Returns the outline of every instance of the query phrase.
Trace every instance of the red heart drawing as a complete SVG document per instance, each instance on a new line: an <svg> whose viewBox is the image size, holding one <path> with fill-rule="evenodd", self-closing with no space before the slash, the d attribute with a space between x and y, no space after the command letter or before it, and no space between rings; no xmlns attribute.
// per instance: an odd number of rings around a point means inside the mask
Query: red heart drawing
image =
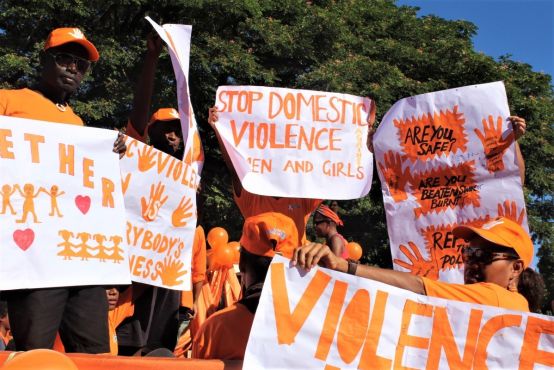
<svg viewBox="0 0 554 370"><path fill-rule="evenodd" d="M18 230L14 231L13 235L13 239L18 246L21 250L25 251L30 247L34 240L35 235L33 230L28 228L29 229L22 230Z"/></svg>
<svg viewBox="0 0 554 370"><path fill-rule="evenodd" d="M78 195L75 199L75 203L78 209L84 214L85 214L89 211L91 203L91 200L89 196L85 196Z"/></svg>

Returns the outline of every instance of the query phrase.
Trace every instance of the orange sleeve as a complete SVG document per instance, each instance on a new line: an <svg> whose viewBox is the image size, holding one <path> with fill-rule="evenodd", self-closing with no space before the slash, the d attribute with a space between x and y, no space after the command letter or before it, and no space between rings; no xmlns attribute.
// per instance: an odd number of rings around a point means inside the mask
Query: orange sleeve
<svg viewBox="0 0 554 370"><path fill-rule="evenodd" d="M499 302L498 297L495 291L486 284L469 284L465 285L461 284L453 284L440 281L437 281L422 277L426 293L429 296L447 299L464 302L488 305L499 307Z"/></svg>
<svg viewBox="0 0 554 370"><path fill-rule="evenodd" d="M147 142L147 129L146 127L144 135L140 135L136 130L130 120L128 120L126 127L126 132L125 130L126 135L142 142L145 143Z"/></svg>
<svg viewBox="0 0 554 370"><path fill-rule="evenodd" d="M198 226L195 231L195 234L193 246L193 254L191 270L192 270L192 284L204 281L206 277L206 241L204 229L200 226Z"/></svg>
<svg viewBox="0 0 554 370"><path fill-rule="evenodd" d="M128 287L124 292L120 294L116 307L108 313L110 321L114 324L115 329L124 319L133 315L134 313L134 305L132 301L132 287Z"/></svg>
<svg viewBox="0 0 554 370"><path fill-rule="evenodd" d="M304 209L306 214L309 215L314 212L321 203L324 200L318 199L303 199Z"/></svg>

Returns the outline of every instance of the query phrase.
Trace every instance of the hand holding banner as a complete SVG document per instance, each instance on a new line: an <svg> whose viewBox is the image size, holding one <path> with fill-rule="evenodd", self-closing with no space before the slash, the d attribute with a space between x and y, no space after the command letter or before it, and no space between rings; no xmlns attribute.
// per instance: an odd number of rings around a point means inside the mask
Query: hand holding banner
<svg viewBox="0 0 554 370"><path fill-rule="evenodd" d="M322 199L352 199L364 196L369 192L372 178L372 155L367 148L368 126L369 118L374 112L374 103L368 99L344 94L251 86L220 86L217 91L216 106L219 111L219 121L215 125L244 188L251 193L269 196Z"/></svg>

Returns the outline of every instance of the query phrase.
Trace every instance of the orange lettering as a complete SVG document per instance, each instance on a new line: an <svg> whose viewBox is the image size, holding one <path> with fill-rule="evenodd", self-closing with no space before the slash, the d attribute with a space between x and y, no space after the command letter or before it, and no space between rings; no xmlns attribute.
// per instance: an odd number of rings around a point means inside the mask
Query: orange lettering
<svg viewBox="0 0 554 370"><path fill-rule="evenodd" d="M13 142L7 139L8 138L12 136L12 131L8 129L0 129L0 157L8 159L14 159L14 154L9 150L14 147L13 146Z"/></svg>
<svg viewBox="0 0 554 370"><path fill-rule="evenodd" d="M368 331L367 331L365 343L362 352L360 362L357 367L362 370L378 368L380 369L391 368L391 360L377 355L377 350L383 324L388 293L378 290L372 313Z"/></svg>
<svg viewBox="0 0 554 370"><path fill-rule="evenodd" d="M331 276L319 270L317 271L302 295L294 310L291 315L290 308L289 299L286 286L284 264L281 263L271 264L271 284L273 296L273 301L278 338L278 344L290 344L294 343L296 335L301 328L325 289L331 280Z"/></svg>
<svg viewBox="0 0 554 370"><path fill-rule="evenodd" d="M86 187L90 188L94 188L94 184L91 180L91 177L94 176L93 165L94 167L94 161L91 159L87 158L83 158L83 186Z"/></svg>
<svg viewBox="0 0 554 370"><path fill-rule="evenodd" d="M131 173L127 173L122 179L122 193L125 194L127 190L130 183L131 175Z"/></svg>
<svg viewBox="0 0 554 370"><path fill-rule="evenodd" d="M44 144L45 140L44 136L27 133L25 133L24 136L24 140L29 141L31 153L32 161L34 163L39 163L40 161L39 150L38 144L43 142Z"/></svg>
<svg viewBox="0 0 554 370"><path fill-rule="evenodd" d="M74 145L67 145L67 149L65 144L59 143L59 172L61 173L68 174L72 176L74 175Z"/></svg>
<svg viewBox="0 0 554 370"><path fill-rule="evenodd" d="M444 349L449 368L456 369L471 369L474 354L481 321L484 311L472 309L471 311L465 343L463 358L461 360L448 318L446 308L442 307L436 307L435 309L433 325L428 357L427 364L427 369L438 369L441 355L441 350Z"/></svg>
<svg viewBox="0 0 554 370"><path fill-rule="evenodd" d="M433 306L431 305L419 303L411 300L406 300L406 301L403 311L401 328L395 355L395 368L404 370L413 369L402 366L402 361L404 354L405 347L413 347L423 349L427 349L429 346L429 338L426 338L414 336L408 334L411 319L412 315L417 315L429 317L432 317L433 313Z"/></svg>
<svg viewBox="0 0 554 370"><path fill-rule="evenodd" d="M496 316L488 320L483 326L479 335L476 352L475 352L473 368L487 368L486 362L487 356L487 348L490 341L497 332L506 327L514 326L518 326L521 324L522 316L520 315L507 314Z"/></svg>
<svg viewBox="0 0 554 370"><path fill-rule="evenodd" d="M554 367L554 353L538 349L539 342L541 334L554 335L554 326L552 320L546 320L528 315L526 328L520 355L520 362L519 369L522 370L533 369L535 362L547 366Z"/></svg>
<svg viewBox="0 0 554 370"><path fill-rule="evenodd" d="M134 155L131 149L133 147L138 145L138 144L137 140L133 139L132 139L128 136L126 136L127 140L125 141L128 141L128 139L131 139L127 145L127 149L125 153L125 154L128 158L132 158Z"/></svg>
<svg viewBox="0 0 554 370"><path fill-rule="evenodd" d="M330 347L334 337L336 330L340 313L342 308L347 290L348 284L341 281L336 281L334 285L331 297L327 310L322 332L320 336L315 356L315 358L325 361L328 355Z"/></svg>
<svg viewBox="0 0 554 370"><path fill-rule="evenodd" d="M114 188L114 183L109 179L102 177L102 205L103 207L114 208L114 203L113 194L115 187Z"/></svg>
<svg viewBox="0 0 554 370"><path fill-rule="evenodd" d="M348 364L352 362L362 347L368 326L369 318L370 296L366 289L359 289L354 295L348 304L342 317L337 338L337 346L340 357L344 362Z"/></svg>

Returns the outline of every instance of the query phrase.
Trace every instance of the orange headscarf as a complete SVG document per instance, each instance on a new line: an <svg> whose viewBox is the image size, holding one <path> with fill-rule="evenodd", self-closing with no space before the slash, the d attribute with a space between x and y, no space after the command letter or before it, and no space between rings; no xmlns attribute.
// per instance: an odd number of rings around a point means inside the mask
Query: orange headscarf
<svg viewBox="0 0 554 370"><path fill-rule="evenodd" d="M335 223L340 226L344 225L342 221L336 213L330 209L327 205L321 204L316 210L316 212L329 219Z"/></svg>

